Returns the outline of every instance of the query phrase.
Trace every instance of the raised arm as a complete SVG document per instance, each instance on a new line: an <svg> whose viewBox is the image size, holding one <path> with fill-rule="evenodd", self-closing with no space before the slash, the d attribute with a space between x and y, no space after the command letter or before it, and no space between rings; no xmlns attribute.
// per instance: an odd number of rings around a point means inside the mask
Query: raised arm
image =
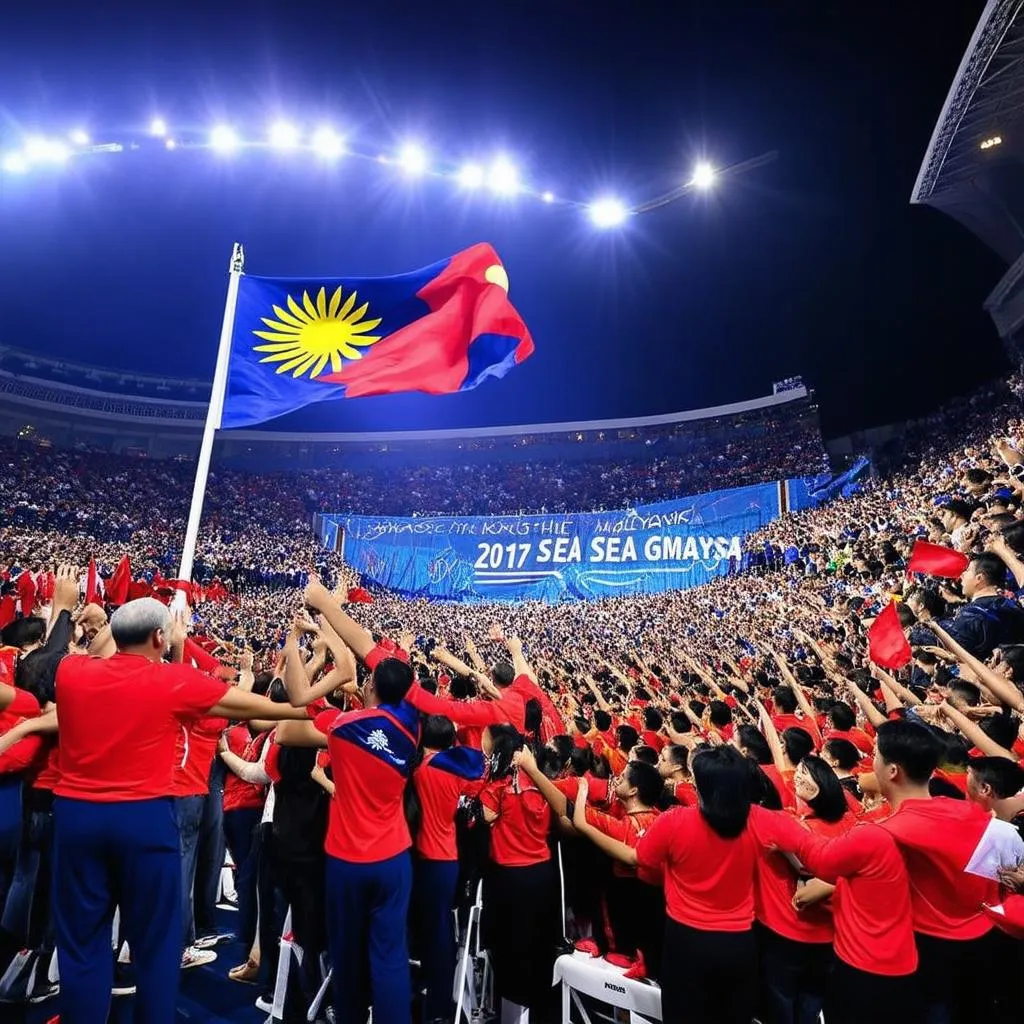
<svg viewBox="0 0 1024 1024"><path fill-rule="evenodd" d="M371 633L349 616L336 602L334 597L314 574L305 588L304 599L307 605L322 615L333 630L360 660L364 660L375 646Z"/></svg>

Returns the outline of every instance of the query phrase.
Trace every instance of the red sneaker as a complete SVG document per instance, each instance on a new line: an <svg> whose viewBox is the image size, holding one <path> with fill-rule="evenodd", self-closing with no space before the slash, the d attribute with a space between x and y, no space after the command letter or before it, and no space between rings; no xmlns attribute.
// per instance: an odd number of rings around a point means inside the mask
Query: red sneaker
<svg viewBox="0 0 1024 1024"><path fill-rule="evenodd" d="M630 968L633 964L633 959L621 953L609 952L604 957L607 963L620 968Z"/></svg>
<svg viewBox="0 0 1024 1024"><path fill-rule="evenodd" d="M630 968L625 973L623 977L634 980L645 980L648 976L644 959L643 954L638 951L636 959Z"/></svg>
<svg viewBox="0 0 1024 1024"><path fill-rule="evenodd" d="M46 1024L60 1024L60 1016L59 1014L47 1020Z"/></svg>
<svg viewBox="0 0 1024 1024"><path fill-rule="evenodd" d="M591 938L584 938L586 939L577 940L574 945L577 951L588 954L593 958L597 958L601 955L600 950L596 942Z"/></svg>

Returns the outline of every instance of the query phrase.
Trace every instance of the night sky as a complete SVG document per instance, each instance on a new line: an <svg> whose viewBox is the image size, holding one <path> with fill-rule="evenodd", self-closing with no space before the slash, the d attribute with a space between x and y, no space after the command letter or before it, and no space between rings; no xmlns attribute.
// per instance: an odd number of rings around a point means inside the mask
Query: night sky
<svg viewBox="0 0 1024 1024"><path fill-rule="evenodd" d="M579 211L460 193L451 181L405 182L389 168L351 159L327 170L312 158L257 151L226 159L209 152L129 152L73 162L61 170L0 177L0 342L114 367L193 376L212 376L231 241L245 242L250 273L287 276L372 275L410 271L483 239L495 245L509 270L512 298L533 331L537 354L503 381L452 398L402 397L322 404L289 425L338 430L462 426L642 415L720 404L769 393L771 380L800 373L817 389L826 435L906 417L1004 369L1000 344L980 304L1003 272L1000 261L953 220L907 202L935 121L981 9L982 0L943 5L940 19L929 5L733 2L446 2L139 4L54 3L5 9L0 59L0 151L14 148L23 133L87 127L95 138L144 128L154 114L198 130L225 119L257 137L280 115L310 127L329 120L372 153L414 138L454 163L506 151L538 186L585 201L610 191L636 203L676 186L702 155L722 166L778 150L778 160L609 232L597 232Z"/></svg>

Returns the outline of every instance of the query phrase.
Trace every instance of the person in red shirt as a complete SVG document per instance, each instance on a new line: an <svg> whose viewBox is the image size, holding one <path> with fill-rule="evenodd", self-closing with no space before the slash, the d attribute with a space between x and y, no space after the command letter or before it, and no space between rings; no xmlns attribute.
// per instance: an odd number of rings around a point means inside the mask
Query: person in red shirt
<svg viewBox="0 0 1024 1024"><path fill-rule="evenodd" d="M696 792L689 769L690 749L681 744L669 744L662 747L658 759L657 768L663 781L664 794L661 805L665 808L675 803L685 806L696 806L697 801Z"/></svg>
<svg viewBox="0 0 1024 1024"><path fill-rule="evenodd" d="M948 1020L957 1023L991 1018L995 1011L988 969L995 952L990 919L982 912L982 903L999 904L999 885L985 876L966 871L987 833L998 826L1013 828L995 820L970 801L930 796L928 786L944 747L928 726L906 719L886 722L878 727L874 769L880 790L894 811L880 826L892 836L904 857L910 878L913 921L920 961L920 985L929 1020ZM1024 860L1024 843L1014 834L1018 847L1018 860Z"/></svg>
<svg viewBox="0 0 1024 1024"><path fill-rule="evenodd" d="M412 896L413 920L426 990L424 1001L424 1019L430 1022L450 1019L453 1013L452 1000L456 954L453 914L459 869L455 819L460 801L464 796L477 795L484 783L486 768L482 752L470 747L455 747L455 730L452 722L441 716L428 716L423 724L423 757L413 774L413 785L420 808L420 824L414 839L415 852Z"/></svg>
<svg viewBox="0 0 1024 1024"><path fill-rule="evenodd" d="M60 736L60 778L55 788L53 905L60 975L63 1024L94 1024L107 1019L112 983L111 937L114 907L119 905L124 934L130 945L137 978L136 1013L142 1019L159 1024L174 1024L183 931L181 900L181 853L172 800L175 740L181 723L210 714L240 719L303 718L306 711L241 692L182 664L163 664L164 653L184 642L184 619L173 621L166 606L149 597L123 604L112 616L111 629L118 653L107 659L69 656L60 663L55 680Z"/></svg>
<svg viewBox="0 0 1024 1024"><path fill-rule="evenodd" d="M774 852L763 852L759 859L755 891L765 1006L771 1021L816 1021L825 1005L828 978L832 964L833 923L830 910L819 905L831 895L832 887L812 878L798 887L798 877L789 861ZM847 807L845 793L834 773L822 759L809 754L797 768L794 779L799 815L804 827L815 834L840 835L851 829L857 820Z"/></svg>
<svg viewBox="0 0 1024 1024"><path fill-rule="evenodd" d="M834 928L835 963L829 978L825 1013L829 1024L906 1024L920 1019L920 995L915 974L918 962L911 911L910 882L904 862L892 837L878 824L859 823L843 835L830 837L807 831L786 815L776 814L758 824L758 835L774 848L795 855L816 878L836 886L831 899Z"/></svg>
<svg viewBox="0 0 1024 1024"><path fill-rule="evenodd" d="M558 933L559 893L548 840L554 817L548 802L527 774L512 766L514 755L523 745L523 737L509 725L490 726L484 736L484 753L490 761L490 780L481 794L485 822L490 826L491 867L484 880L484 929L494 971L496 996L506 1003L525 1007L538 1006L550 990L555 941Z"/></svg>
<svg viewBox="0 0 1024 1024"><path fill-rule="evenodd" d="M723 746L699 752L692 765L699 801L698 808L675 808L659 816L634 848L606 837L586 822L584 808L577 804L573 825L613 856L627 864L664 873L667 918L662 971L662 1020L701 1024L750 1024L757 1003L757 953L754 935L754 877L760 842L751 826L765 811L750 804L750 769L741 754L731 746Z"/></svg>
<svg viewBox="0 0 1024 1024"><path fill-rule="evenodd" d="M870 736L863 730L856 726L856 716L853 710L847 704L837 701L830 706L827 715L827 723L824 733L824 740L843 739L850 741L863 755L872 756L874 749L874 744Z"/></svg>

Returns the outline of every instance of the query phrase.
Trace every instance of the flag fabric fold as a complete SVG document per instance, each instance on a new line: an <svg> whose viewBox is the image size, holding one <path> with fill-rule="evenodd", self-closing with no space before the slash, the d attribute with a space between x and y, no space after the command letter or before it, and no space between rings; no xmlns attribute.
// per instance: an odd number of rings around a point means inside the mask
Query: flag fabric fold
<svg viewBox="0 0 1024 1024"><path fill-rule="evenodd" d="M969 560L967 556L955 550L918 539L915 543L907 567L907 574L919 573L947 578L959 578L967 567Z"/></svg>
<svg viewBox="0 0 1024 1024"><path fill-rule="evenodd" d="M883 668L898 669L911 660L911 649L899 620L895 603L891 602L875 619L868 631L869 654L872 661Z"/></svg>
<svg viewBox="0 0 1024 1024"><path fill-rule="evenodd" d="M98 577L98 573L95 559L91 558L89 562L86 581L85 600L85 604L98 603L102 603L99 596Z"/></svg>
<svg viewBox="0 0 1024 1024"><path fill-rule="evenodd" d="M219 426L226 429L255 425L323 400L409 392L449 394L474 388L489 378L499 378L531 355L535 347L525 323L508 299L508 276L494 248L482 242L450 258L412 273L385 278L279 279L243 276L239 283L223 409Z"/></svg>
<svg viewBox="0 0 1024 1024"><path fill-rule="evenodd" d="M131 581L131 570L130 559L128 555L124 555L116 568L114 573L106 585L106 595L109 605L119 606L127 602Z"/></svg>

